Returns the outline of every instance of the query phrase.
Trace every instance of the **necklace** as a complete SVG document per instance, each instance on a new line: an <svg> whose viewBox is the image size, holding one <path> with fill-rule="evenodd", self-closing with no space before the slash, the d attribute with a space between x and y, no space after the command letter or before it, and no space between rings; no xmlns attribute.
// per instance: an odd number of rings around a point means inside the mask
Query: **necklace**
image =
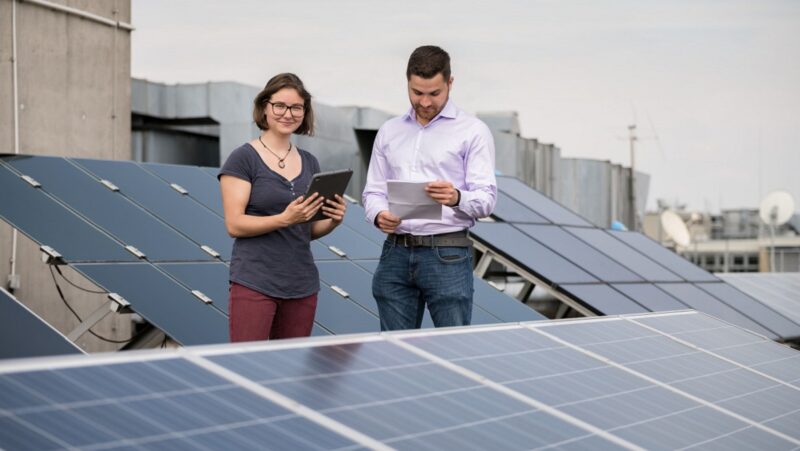
<svg viewBox="0 0 800 451"><path fill-rule="evenodd" d="M265 144L261 137L259 135L258 139L262 146L272 154L278 159L278 164L279 168L283 169L287 165L285 165L284 161L288 156L291 151L292 147L292 145L290 142L289 148L283 158L280 157Z"/></svg>

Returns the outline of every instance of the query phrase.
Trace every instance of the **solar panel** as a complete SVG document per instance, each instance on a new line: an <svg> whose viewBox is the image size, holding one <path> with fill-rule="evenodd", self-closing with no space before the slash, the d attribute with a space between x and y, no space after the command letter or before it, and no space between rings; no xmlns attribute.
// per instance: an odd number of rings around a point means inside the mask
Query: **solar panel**
<svg viewBox="0 0 800 451"><path fill-rule="evenodd" d="M343 223L368 239L379 245L381 245L386 238L386 235L373 225L367 223L365 219L366 215L364 208L357 204L352 203L348 203L347 211L343 220Z"/></svg>
<svg viewBox="0 0 800 451"><path fill-rule="evenodd" d="M63 158L49 157L20 157L6 160L9 164L22 173L32 176L42 185L42 189L60 199L73 209L126 244L133 246L146 255L149 260L157 261L172 260L211 260L210 256L201 250L198 246L176 232L122 196L102 184Z"/></svg>
<svg viewBox="0 0 800 451"><path fill-rule="evenodd" d="M545 317L532 308L516 300L492 287L485 281L476 276L473 283L474 288L473 301L478 306L503 322L515 322L543 320L547 318Z"/></svg>
<svg viewBox="0 0 800 451"><path fill-rule="evenodd" d="M317 240L322 244L334 247L339 250L344 252L349 259L360 259L379 258L381 254L381 245L377 244L345 225L340 225L329 234Z"/></svg>
<svg viewBox="0 0 800 451"><path fill-rule="evenodd" d="M63 368L56 371L30 371L0 375L0 385L4 387L0 400L0 408L5 413L0 420L0 447L7 449L89 448L94 449L126 448L171 449L313 449L354 445L352 441L224 379L217 376L183 359L171 358L138 362L83 366L76 368Z"/></svg>
<svg viewBox="0 0 800 451"><path fill-rule="evenodd" d="M356 303L340 295L325 284L321 284L318 299L315 321L327 330L334 334L359 333L374 332L380 330L380 325L377 317Z"/></svg>
<svg viewBox="0 0 800 451"><path fill-rule="evenodd" d="M618 291L607 285L603 284L567 284L559 286L561 289L591 306L602 314L607 315L647 312L648 310Z"/></svg>
<svg viewBox="0 0 800 451"><path fill-rule="evenodd" d="M330 286L336 286L344 290L352 301L356 303L377 317L378 315L378 309L377 304L372 295L372 275L363 269L348 261L316 261L319 272L321 281Z"/></svg>
<svg viewBox="0 0 800 451"><path fill-rule="evenodd" d="M635 283L633 284L612 284L612 287L634 300L650 311L655 312L687 309L687 306L654 285L642 283Z"/></svg>
<svg viewBox="0 0 800 451"><path fill-rule="evenodd" d="M84 352L66 337L47 323L8 292L0 286L0 359L73 354L80 354Z"/></svg>
<svg viewBox="0 0 800 451"><path fill-rule="evenodd" d="M707 343L721 343L731 336L734 343L750 343L753 338L797 356L797 352L696 312L447 329L183 349L180 353L172 351L0 365L0 448L37 449L56 447L112 448L118 446L175 449L203 447L249 449L363 448L566 449L793 449L800 446L796 425L798 389L712 351L685 344L686 338L701 338ZM797 360L783 358L785 369L796 368ZM721 348L736 357L739 345Z"/></svg>
<svg viewBox="0 0 800 451"><path fill-rule="evenodd" d="M509 224L479 222L471 229L471 235L483 243L489 244L503 255L518 264L529 269L542 278L547 282L553 284L598 282L598 280L564 258L539 243Z"/></svg>
<svg viewBox="0 0 800 451"><path fill-rule="evenodd" d="M132 162L103 160L71 159L95 174L98 178L108 180L120 188L120 192L192 240L200 246L205 245L218 252L223 260L230 260L233 239L227 234L223 219L201 204L171 187L161 179ZM208 183L215 183L212 179Z"/></svg>
<svg viewBox="0 0 800 451"><path fill-rule="evenodd" d="M72 266L107 291L118 293L129 302L134 310L179 343L186 345L221 343L228 342L228 319L220 310L204 303L184 288L159 271L152 265L144 263L131 264L77 264Z"/></svg>
<svg viewBox="0 0 800 451"><path fill-rule="evenodd" d="M155 265L166 272L181 283L191 291L198 290L213 301L213 305L218 309L227 315L229 304L229 282L230 268L226 265L219 262L207 263L191 262L193 263L165 263Z"/></svg>
<svg viewBox="0 0 800 451"><path fill-rule="evenodd" d="M796 322L800 321L800 273L724 273L718 275L721 279L737 288Z"/></svg>
<svg viewBox="0 0 800 451"><path fill-rule="evenodd" d="M611 236L606 230L577 227L566 227L565 230L579 238L649 282L681 282L683 279L652 260Z"/></svg>
<svg viewBox="0 0 800 451"><path fill-rule="evenodd" d="M559 227L544 225L518 224L516 227L565 258L599 279L608 282L636 282L644 280L613 260Z"/></svg>
<svg viewBox="0 0 800 451"><path fill-rule="evenodd" d="M779 336L785 339L790 340L800 337L800 325L780 314L768 306L756 301L741 291L725 283L698 283L697 286L741 312L750 318L758 322L767 328L775 332Z"/></svg>
<svg viewBox="0 0 800 451"><path fill-rule="evenodd" d="M224 215L219 184L216 180L216 176L208 172L207 168L202 168L195 166L178 165L154 163L139 163L143 168L157 175L163 179L169 184L175 183L188 191L188 195L195 199L213 211L217 213L220 217L224 217Z"/></svg>
<svg viewBox="0 0 800 451"><path fill-rule="evenodd" d="M500 190L497 194L496 206L491 215L505 222L516 223L529 223L548 224L551 222L532 211L524 205L503 192Z"/></svg>
<svg viewBox="0 0 800 451"><path fill-rule="evenodd" d="M657 286L672 296L684 303L691 308L700 311L729 322L764 335L773 339L779 338L774 332L769 330L762 325L745 316L740 312L736 310L692 284L683 283L657 284Z"/></svg>
<svg viewBox="0 0 800 451"><path fill-rule="evenodd" d="M5 166L0 165L0 190L3 194L0 204L0 215L7 222L41 245L50 246L60 253L66 262L89 261L133 261L138 259L125 250L122 245L115 241L106 234L77 216L45 194L42 190L31 186ZM58 223L58 228L52 225Z"/></svg>
<svg viewBox="0 0 800 451"><path fill-rule="evenodd" d="M716 277L665 248L651 239L640 233L623 231L609 231L612 235L661 265L665 267L672 272L691 282L720 281Z"/></svg>
<svg viewBox="0 0 800 451"><path fill-rule="evenodd" d="M502 176L497 178L498 190L508 195L537 214L558 225L568 225L577 226L594 227L593 225L568 209L542 194L515 178Z"/></svg>
<svg viewBox="0 0 800 451"><path fill-rule="evenodd" d="M599 355L621 366L702 401L707 406L732 416L738 416L752 426L771 432L779 432L800 442L800 432L796 427L800 422L800 390L765 377L751 369L724 360L697 349L693 349L669 337L641 327L634 323L609 325L601 322L581 327L579 332L569 325L547 327L547 332Z"/></svg>

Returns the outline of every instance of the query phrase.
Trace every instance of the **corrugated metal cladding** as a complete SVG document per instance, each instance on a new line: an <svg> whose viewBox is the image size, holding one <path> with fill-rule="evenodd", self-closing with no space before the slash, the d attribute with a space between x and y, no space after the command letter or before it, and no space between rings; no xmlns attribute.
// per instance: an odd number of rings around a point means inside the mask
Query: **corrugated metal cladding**
<svg viewBox="0 0 800 451"><path fill-rule="evenodd" d="M185 85L166 85L136 79L132 81L133 155L136 161L214 166L223 162L234 148L256 136L258 131L251 119L252 100L259 91L257 87L227 82L213 82ZM515 176L546 195L564 204L601 227L609 227L613 220L630 223L629 169L604 161L580 159L562 159L560 150L556 145L521 137L517 112L496 112L477 114L492 130L496 147L496 167L500 174ZM296 136L296 144L317 156L324 171L351 167L355 172L347 194L359 199L365 183L366 172L375 135L380 125L393 115L373 108L351 107L334 107L314 102L316 118L316 132L314 137ZM650 178L637 172L637 195L638 212L643 212Z"/></svg>

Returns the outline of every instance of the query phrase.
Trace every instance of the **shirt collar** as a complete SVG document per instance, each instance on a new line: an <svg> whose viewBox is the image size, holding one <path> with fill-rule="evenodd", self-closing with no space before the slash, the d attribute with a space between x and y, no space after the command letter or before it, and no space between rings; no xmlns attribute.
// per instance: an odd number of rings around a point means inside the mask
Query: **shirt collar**
<svg viewBox="0 0 800 451"><path fill-rule="evenodd" d="M428 124L429 125L436 121L441 117L451 119L455 119L458 113L458 109L454 103L449 99L440 113L431 120ZM410 120L416 122L416 118L415 113L413 107L409 107L409 108L403 117L405 121L406 120Z"/></svg>

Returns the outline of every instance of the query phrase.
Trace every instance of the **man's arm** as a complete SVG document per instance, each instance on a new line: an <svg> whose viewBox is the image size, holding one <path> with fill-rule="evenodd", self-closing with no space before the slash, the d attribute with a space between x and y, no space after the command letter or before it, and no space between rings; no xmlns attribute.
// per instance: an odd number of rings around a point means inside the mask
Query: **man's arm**
<svg viewBox="0 0 800 451"><path fill-rule="evenodd" d="M480 122L465 157L466 176L465 181L465 189L460 189L458 204L454 207L474 218L488 217L493 211L496 203L497 191L495 172L495 150L494 141L490 131L484 123Z"/></svg>

